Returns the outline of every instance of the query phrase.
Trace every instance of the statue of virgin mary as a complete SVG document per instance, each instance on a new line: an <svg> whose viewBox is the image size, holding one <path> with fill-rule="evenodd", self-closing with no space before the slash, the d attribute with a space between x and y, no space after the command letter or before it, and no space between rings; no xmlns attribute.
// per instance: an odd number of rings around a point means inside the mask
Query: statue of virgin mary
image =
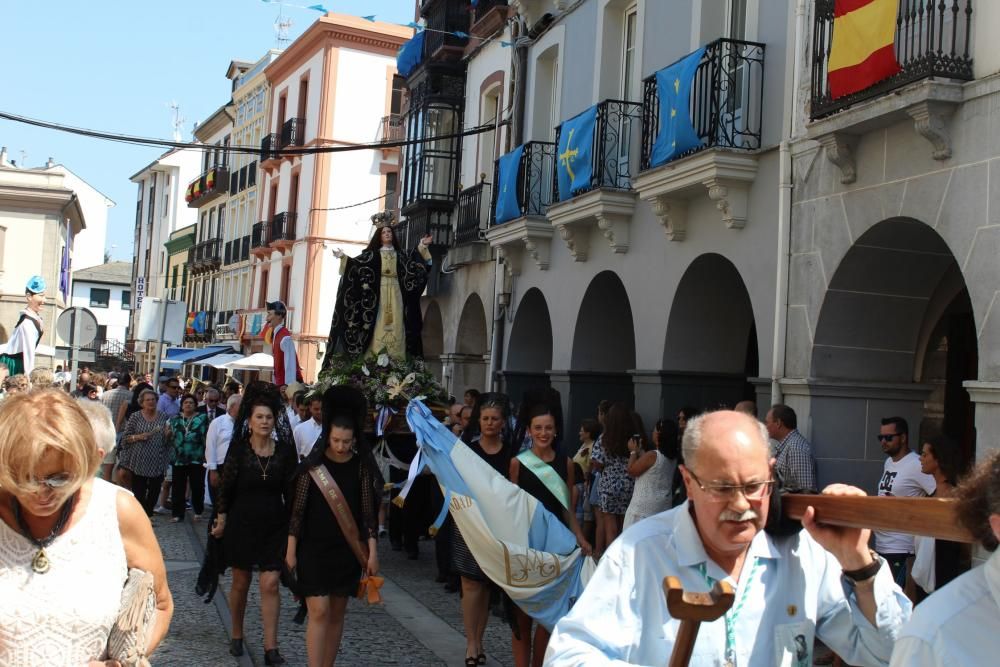
<svg viewBox="0 0 1000 667"><path fill-rule="evenodd" d="M377 228L367 248L355 258L341 256L343 267L323 368L328 367L334 354L345 353L351 356L368 356L385 350L392 358L422 357L420 297L426 287L431 259L428 247L432 240L430 235L424 236L417 247L407 255L401 250L393 227L387 224Z"/></svg>

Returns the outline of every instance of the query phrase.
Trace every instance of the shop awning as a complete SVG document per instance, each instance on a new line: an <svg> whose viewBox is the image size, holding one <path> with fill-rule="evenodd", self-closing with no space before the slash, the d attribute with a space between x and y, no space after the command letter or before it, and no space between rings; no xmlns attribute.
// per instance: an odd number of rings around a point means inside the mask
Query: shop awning
<svg viewBox="0 0 1000 667"><path fill-rule="evenodd" d="M273 368L273 359L272 355L265 353L256 353L240 359L226 364L226 367L231 369L254 370L267 370Z"/></svg>
<svg viewBox="0 0 1000 667"><path fill-rule="evenodd" d="M191 362L192 365L206 365L218 369L228 368L226 364L243 359L244 355L232 352L230 347L230 351L217 354Z"/></svg>
<svg viewBox="0 0 1000 667"><path fill-rule="evenodd" d="M225 353L234 353L234 348L230 345L212 345L201 348L196 348L174 347L167 348L164 359L160 362L162 368L178 369L186 363L191 363L203 359Z"/></svg>

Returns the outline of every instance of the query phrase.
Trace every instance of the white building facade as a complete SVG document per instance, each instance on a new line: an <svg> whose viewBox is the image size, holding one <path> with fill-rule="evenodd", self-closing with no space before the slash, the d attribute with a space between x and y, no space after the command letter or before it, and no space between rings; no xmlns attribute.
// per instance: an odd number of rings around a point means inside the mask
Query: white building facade
<svg viewBox="0 0 1000 667"><path fill-rule="evenodd" d="M74 272L70 305L73 307L86 308L95 316L98 324L97 345L102 346L107 342L107 348L124 349L127 338L132 300L132 266L131 262L117 261L91 267Z"/></svg>

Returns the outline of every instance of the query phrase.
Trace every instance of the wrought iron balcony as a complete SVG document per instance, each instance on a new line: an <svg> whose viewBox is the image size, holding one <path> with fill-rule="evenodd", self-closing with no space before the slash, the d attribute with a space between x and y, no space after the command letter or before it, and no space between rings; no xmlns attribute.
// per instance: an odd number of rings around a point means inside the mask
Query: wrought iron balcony
<svg viewBox="0 0 1000 667"><path fill-rule="evenodd" d="M270 241L270 224L266 220L253 224L250 237L250 249L259 249L268 248Z"/></svg>
<svg viewBox="0 0 1000 667"><path fill-rule="evenodd" d="M832 41L835 1L831 0L816 0L814 11L811 84L811 118L816 119L841 110L860 102L878 97L915 81L930 78L973 80L973 62L970 53L973 4L972 0L899 0L894 43L896 58L901 67L900 72L862 91L832 100L830 95L827 69Z"/></svg>
<svg viewBox="0 0 1000 667"><path fill-rule="evenodd" d="M271 244L294 241L296 237L296 212L284 212L275 215L271 222L270 235L269 239Z"/></svg>
<svg viewBox="0 0 1000 667"><path fill-rule="evenodd" d="M408 252L416 248L422 238L428 234L432 237L430 248L432 252L445 249L451 245L451 238L452 232L450 216L447 212L421 210L396 225L395 230L400 246Z"/></svg>
<svg viewBox="0 0 1000 667"><path fill-rule="evenodd" d="M473 186L465 189L459 195L457 211L457 221L454 240L455 246L483 241L482 234L487 228L490 217L490 204L492 187L490 183L483 181Z"/></svg>
<svg viewBox="0 0 1000 667"><path fill-rule="evenodd" d="M203 342L207 342L211 341L214 333L214 319L215 313L210 311L189 311L188 316L188 323L185 329L184 341Z"/></svg>
<svg viewBox="0 0 1000 667"><path fill-rule="evenodd" d="M220 253L221 245L221 239L213 238L199 243L189 249L189 262L193 273L199 273L216 269L219 267L221 259Z"/></svg>
<svg viewBox="0 0 1000 667"><path fill-rule="evenodd" d="M420 13L427 19L427 30L424 36L424 63L434 60L445 60L450 54L455 59L460 57L468 41L468 37L461 37L453 33L469 30L468 4L464 2L457 2L453 0L442 0L437 2L425 2Z"/></svg>
<svg viewBox="0 0 1000 667"><path fill-rule="evenodd" d="M696 71L691 89L689 112L696 133L702 140L702 145L674 157L676 159L713 147L750 150L760 149L763 93L764 44L728 39L719 39L707 45L704 56ZM644 101L643 106L641 170L649 169L653 145L660 131L660 106L655 74L644 80Z"/></svg>
<svg viewBox="0 0 1000 667"><path fill-rule="evenodd" d="M281 147L279 144L279 135L276 133L271 133L264 136L261 142L260 157L260 161L264 162L268 160L279 158L279 151Z"/></svg>
<svg viewBox="0 0 1000 667"><path fill-rule="evenodd" d="M405 135L405 129L402 114L390 114L381 119L378 135L376 139L377 142L388 142L399 141L403 139Z"/></svg>
<svg viewBox="0 0 1000 667"><path fill-rule="evenodd" d="M517 183L517 199L521 217L528 216L543 216L552 202L553 190L550 186L554 177L556 144L549 142L533 141L526 143L518 166ZM504 223L497 223L495 217L496 213L497 199L500 194L499 188L494 188L490 211L490 226ZM499 184L499 160L495 166L495 179Z"/></svg>
<svg viewBox="0 0 1000 667"><path fill-rule="evenodd" d="M594 129L590 185L575 191L574 197L595 189L630 190L632 175L631 164L633 139L639 134L642 118L642 104L634 102L615 100L606 100L598 104L596 121ZM553 170L551 183L552 201L559 201L557 172ZM561 127L557 128L555 146L559 145ZM557 163L560 156L556 155Z"/></svg>
<svg viewBox="0 0 1000 667"><path fill-rule="evenodd" d="M185 196L188 207L197 208L213 202L221 196L227 194L229 189L229 172L227 167L219 165L208 169L188 185Z"/></svg>
<svg viewBox="0 0 1000 667"><path fill-rule="evenodd" d="M303 146L305 142L305 134L306 120L303 118L292 118L285 121L282 126L280 140L280 147L283 148L290 146Z"/></svg>

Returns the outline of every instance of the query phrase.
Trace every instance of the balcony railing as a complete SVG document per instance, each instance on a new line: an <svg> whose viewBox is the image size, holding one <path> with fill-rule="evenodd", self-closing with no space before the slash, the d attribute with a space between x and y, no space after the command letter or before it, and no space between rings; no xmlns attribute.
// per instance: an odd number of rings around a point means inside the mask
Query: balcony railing
<svg viewBox="0 0 1000 667"><path fill-rule="evenodd" d="M478 4L472 8L473 16L473 23L476 23L480 21L488 15L490 11L497 7L506 7L508 4L507 0L479 0Z"/></svg>
<svg viewBox="0 0 1000 667"><path fill-rule="evenodd" d="M521 216L543 216L553 200L553 190L550 186L554 179L556 143L533 141L525 144L518 168L517 183L517 200ZM490 225L496 225L495 215L499 188L494 188L493 197L490 210ZM495 180L499 183L499 160L495 167Z"/></svg>
<svg viewBox="0 0 1000 667"><path fill-rule="evenodd" d="M221 257L220 258L221 239L216 238L203 241L191 247L188 252L188 261L192 271L196 273L214 269L219 266Z"/></svg>
<svg viewBox="0 0 1000 667"><path fill-rule="evenodd" d="M304 140L306 121L304 118L292 118L285 121L282 126L280 140L280 147L284 148L288 146L301 146L305 143Z"/></svg>
<svg viewBox="0 0 1000 667"><path fill-rule="evenodd" d="M675 159L712 147L752 150L760 148L763 90L764 44L728 39L719 39L707 45L704 57L696 70L690 96L689 113L696 133L702 140L702 145L676 156ZM641 169L649 169L653 145L660 131L660 106L655 74L644 80L644 92Z"/></svg>
<svg viewBox="0 0 1000 667"><path fill-rule="evenodd" d="M492 200L491 193L492 189L491 184L484 181L462 191L458 197L457 222L454 241L457 246L482 241L482 233L488 228L489 214L489 207Z"/></svg>
<svg viewBox="0 0 1000 667"><path fill-rule="evenodd" d="M187 186L185 197L189 207L200 207L215 199L219 195L228 193L230 176L227 166L218 165L207 170Z"/></svg>
<svg viewBox="0 0 1000 667"><path fill-rule="evenodd" d="M284 212L275 215L271 222L270 237L270 242L273 243L279 241L294 241L296 237L296 212Z"/></svg>
<svg viewBox="0 0 1000 667"><path fill-rule="evenodd" d="M253 224L250 237L250 248L267 248L270 242L270 224L266 220Z"/></svg>
<svg viewBox="0 0 1000 667"><path fill-rule="evenodd" d="M615 100L607 100L598 104L597 115L594 129L590 185L574 191L574 196L599 188L622 190L631 190L632 172L631 168L632 144L640 131L642 119L642 104L634 102ZM557 172L553 170L551 186L553 201L559 200ZM559 145L561 127L557 128L555 146Z"/></svg>
<svg viewBox="0 0 1000 667"><path fill-rule="evenodd" d="M835 0L816 0L814 14L811 84L812 88L811 117L815 119L839 111L859 102L874 98L918 80L933 77L967 80L973 80L973 67L970 46L973 5L972 0L899 0L894 45L896 58L901 67L900 72L862 91L834 99L830 95L827 70L832 40Z"/></svg>
<svg viewBox="0 0 1000 667"><path fill-rule="evenodd" d="M401 141L405 135L405 128L402 115L398 114L391 114L381 119L378 135L376 141L381 142Z"/></svg>
<svg viewBox="0 0 1000 667"><path fill-rule="evenodd" d="M449 213L423 209L411 215L405 220L395 225L395 232L400 246L408 252L416 248L421 238L428 234L432 237L431 248L438 247L448 248L451 244L451 227Z"/></svg>
<svg viewBox="0 0 1000 667"><path fill-rule="evenodd" d="M279 135L276 133L272 133L264 136L261 142L260 159L262 162L279 157L279 151L281 146L279 146Z"/></svg>

